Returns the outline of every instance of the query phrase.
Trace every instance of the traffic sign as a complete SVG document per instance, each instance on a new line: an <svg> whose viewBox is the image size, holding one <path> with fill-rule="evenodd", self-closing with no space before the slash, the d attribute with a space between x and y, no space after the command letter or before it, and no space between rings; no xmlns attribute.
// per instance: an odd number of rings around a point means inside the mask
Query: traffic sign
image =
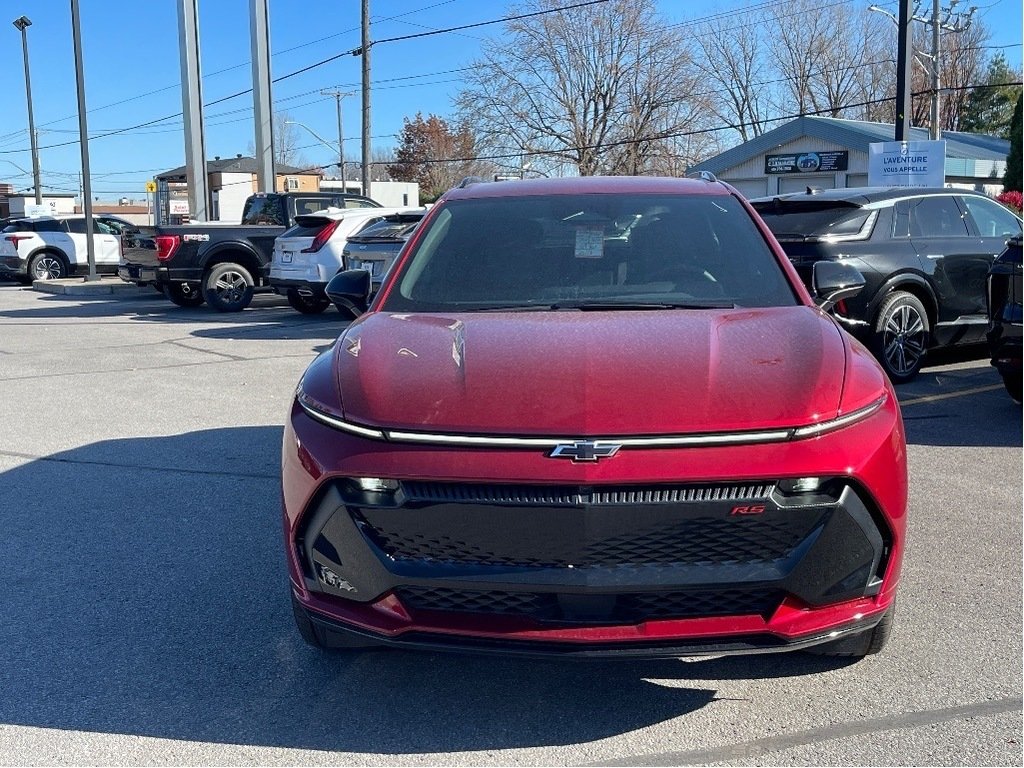
<svg viewBox="0 0 1024 768"><path fill-rule="evenodd" d="M145 188L147 193L152 193L156 192L157 186L156 182L151 180L145 183Z"/></svg>

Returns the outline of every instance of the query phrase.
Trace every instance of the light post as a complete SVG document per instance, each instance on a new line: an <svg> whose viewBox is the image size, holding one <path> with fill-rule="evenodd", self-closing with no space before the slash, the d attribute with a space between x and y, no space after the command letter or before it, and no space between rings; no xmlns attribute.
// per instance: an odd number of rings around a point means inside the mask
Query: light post
<svg viewBox="0 0 1024 768"><path fill-rule="evenodd" d="M321 143L333 152L337 150L343 159L343 151L340 145L336 147L331 144L314 131L308 126L300 122L291 120L286 120L285 125L295 125L305 129L308 132Z"/></svg>
<svg viewBox="0 0 1024 768"><path fill-rule="evenodd" d="M13 25L21 32L22 40L25 79L26 87L28 118L33 170L33 181L35 193L35 201L37 205L42 205L42 199L38 152L37 139L34 124L27 39L26 29L33 24L28 17L24 15L13 21Z"/></svg>

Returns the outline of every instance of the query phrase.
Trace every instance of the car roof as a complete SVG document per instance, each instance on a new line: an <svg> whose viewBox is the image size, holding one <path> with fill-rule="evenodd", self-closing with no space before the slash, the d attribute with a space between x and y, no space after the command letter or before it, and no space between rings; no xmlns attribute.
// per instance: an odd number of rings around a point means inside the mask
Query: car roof
<svg viewBox="0 0 1024 768"><path fill-rule="evenodd" d="M550 178L471 183L467 186L450 190L444 196L444 200L536 196L591 194L639 194L728 195L732 192L724 184L698 179L662 177L589 176L566 178Z"/></svg>
<svg viewBox="0 0 1024 768"><path fill-rule="evenodd" d="M787 193L753 198L748 201L754 205L776 201L787 202L816 201L837 201L860 205L899 199L939 195L980 195L972 190L937 187L851 187L847 188L839 188Z"/></svg>

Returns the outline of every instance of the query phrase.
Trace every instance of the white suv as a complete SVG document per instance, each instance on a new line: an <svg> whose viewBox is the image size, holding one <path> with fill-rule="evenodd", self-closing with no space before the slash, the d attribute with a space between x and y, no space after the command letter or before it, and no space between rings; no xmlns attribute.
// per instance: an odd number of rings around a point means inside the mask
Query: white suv
<svg viewBox="0 0 1024 768"><path fill-rule="evenodd" d="M80 214L18 219L10 221L0 234L0 272L23 282L56 279L88 272L85 216ZM94 216L94 248L97 273L115 273L121 256L121 234L136 227L129 222L112 216Z"/></svg>
<svg viewBox="0 0 1024 768"><path fill-rule="evenodd" d="M347 238L392 214L422 212L424 208L379 208L350 209L330 208L310 214L295 216L295 224L275 240L268 281L276 292L286 295L292 307L305 314L316 314L324 311L330 304L325 292L326 285L344 265L343 253Z"/></svg>

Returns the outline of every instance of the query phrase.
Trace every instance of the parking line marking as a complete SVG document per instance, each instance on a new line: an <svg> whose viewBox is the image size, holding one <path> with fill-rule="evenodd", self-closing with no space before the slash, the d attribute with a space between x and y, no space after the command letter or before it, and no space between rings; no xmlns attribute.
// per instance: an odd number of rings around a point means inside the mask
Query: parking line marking
<svg viewBox="0 0 1024 768"><path fill-rule="evenodd" d="M958 391L919 397L900 402L901 407L923 403L935 402L939 401L978 393L1003 389L1003 384L995 384L976 387Z"/></svg>

